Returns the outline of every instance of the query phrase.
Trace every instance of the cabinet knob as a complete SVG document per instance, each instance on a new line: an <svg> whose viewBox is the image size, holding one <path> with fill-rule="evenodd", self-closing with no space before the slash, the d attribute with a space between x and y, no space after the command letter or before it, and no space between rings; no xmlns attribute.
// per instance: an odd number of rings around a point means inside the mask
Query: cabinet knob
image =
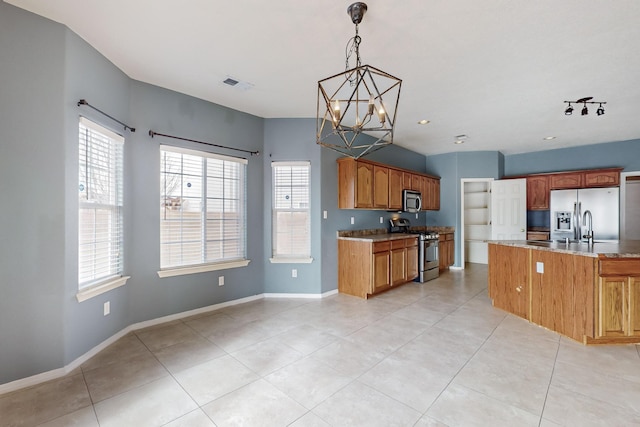
<svg viewBox="0 0 640 427"><path fill-rule="evenodd" d="M522 290L522 286L520 286L522 285L518 286L515 288L517 292L521 292Z"/></svg>

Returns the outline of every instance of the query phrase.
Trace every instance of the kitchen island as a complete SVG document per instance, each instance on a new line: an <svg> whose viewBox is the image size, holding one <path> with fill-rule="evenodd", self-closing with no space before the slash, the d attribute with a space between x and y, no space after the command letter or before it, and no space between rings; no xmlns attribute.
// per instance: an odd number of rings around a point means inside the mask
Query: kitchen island
<svg viewBox="0 0 640 427"><path fill-rule="evenodd" d="M489 256L488 290L494 306L585 344L640 343L640 241L597 242L592 245L584 243L565 243L542 241L491 241L488 246Z"/></svg>

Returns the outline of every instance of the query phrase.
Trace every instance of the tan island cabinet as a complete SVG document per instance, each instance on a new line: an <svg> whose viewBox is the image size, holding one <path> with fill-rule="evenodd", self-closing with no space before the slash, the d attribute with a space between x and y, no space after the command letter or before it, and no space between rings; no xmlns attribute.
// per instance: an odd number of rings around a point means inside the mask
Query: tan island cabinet
<svg viewBox="0 0 640 427"><path fill-rule="evenodd" d="M609 246L610 252L606 249L598 253L598 243L593 247L577 244L568 247L552 242L538 242L534 245L527 242L489 242L488 290L494 306L519 316L539 325L586 344L640 343L640 242L622 241Z"/></svg>
<svg viewBox="0 0 640 427"><path fill-rule="evenodd" d="M597 321L597 329L598 337L640 337L640 261L620 259L601 260L599 266L599 275L597 296L599 307Z"/></svg>

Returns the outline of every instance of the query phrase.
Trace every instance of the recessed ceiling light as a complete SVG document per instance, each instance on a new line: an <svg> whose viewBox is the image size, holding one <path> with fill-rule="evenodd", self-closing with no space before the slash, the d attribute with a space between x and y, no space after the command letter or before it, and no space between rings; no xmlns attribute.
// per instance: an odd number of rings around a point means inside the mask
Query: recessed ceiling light
<svg viewBox="0 0 640 427"><path fill-rule="evenodd" d="M546 136L548 137L544 137L543 140L552 140L556 138L555 136Z"/></svg>
<svg viewBox="0 0 640 427"><path fill-rule="evenodd" d="M462 140L458 139L460 140L455 140L454 143L455 144L457 145L462 144L466 141Z"/></svg>
<svg viewBox="0 0 640 427"><path fill-rule="evenodd" d="M425 119L423 119L417 122L417 123L421 125L425 125L429 123L430 123L430 121Z"/></svg>

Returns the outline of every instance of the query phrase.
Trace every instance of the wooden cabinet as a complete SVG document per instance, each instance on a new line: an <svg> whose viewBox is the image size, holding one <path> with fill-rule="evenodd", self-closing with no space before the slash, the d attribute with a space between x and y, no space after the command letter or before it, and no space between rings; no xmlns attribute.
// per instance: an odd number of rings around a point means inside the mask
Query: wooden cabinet
<svg viewBox="0 0 640 427"><path fill-rule="evenodd" d="M523 318L528 318L527 312L529 300L528 278L529 270L524 266L528 265L528 256L529 252L527 249L500 245L490 244L488 248L488 253L489 261L488 268L489 286L488 290L494 306L514 314Z"/></svg>
<svg viewBox="0 0 640 427"><path fill-rule="evenodd" d="M454 264L455 260L454 252L455 250L454 233L439 233L439 269L440 271L448 269L452 265Z"/></svg>
<svg viewBox="0 0 640 427"><path fill-rule="evenodd" d="M396 210L401 210L403 206L403 172L400 170L392 168L389 168L389 209Z"/></svg>
<svg viewBox="0 0 640 427"><path fill-rule="evenodd" d="M392 287L407 282L407 251L404 244L404 240L395 240L391 242L390 260L391 282Z"/></svg>
<svg viewBox="0 0 640 427"><path fill-rule="evenodd" d="M545 175L541 175L537 176L530 176L526 178L527 202L527 210L549 210L549 177Z"/></svg>
<svg viewBox="0 0 640 427"><path fill-rule="evenodd" d="M387 289L391 286L390 273L390 253L388 244L373 244L373 285L370 293L376 293Z"/></svg>
<svg viewBox="0 0 640 427"><path fill-rule="evenodd" d="M417 239L407 239L410 241L405 240L405 242L407 253L407 269L407 281L411 281L419 276L418 249L418 243Z"/></svg>
<svg viewBox="0 0 640 427"><path fill-rule="evenodd" d="M536 231L532 232L527 232L527 240L533 240L546 241L550 239L550 232L545 232Z"/></svg>
<svg viewBox="0 0 640 427"><path fill-rule="evenodd" d="M364 298L389 289L407 282L418 276L417 253L417 237L372 242L365 239L338 239L338 288L339 292Z"/></svg>
<svg viewBox="0 0 640 427"><path fill-rule="evenodd" d="M573 173L562 173L554 174L550 175L550 189L566 189L583 188L583 180L584 174L577 172Z"/></svg>
<svg viewBox="0 0 640 427"><path fill-rule="evenodd" d="M599 266L599 274L597 294L598 300L597 325L597 337L604 338L623 337L640 337L640 264L639 260L623 259L612 259L608 260L601 260Z"/></svg>
<svg viewBox="0 0 640 427"><path fill-rule="evenodd" d="M593 336L594 274L595 258L547 251L532 250L531 255L530 269L531 297L530 308L530 321L579 341L583 341L585 336Z"/></svg>
<svg viewBox="0 0 640 427"><path fill-rule="evenodd" d="M389 205L389 169L386 167L375 165L374 164L373 169L374 180L373 181L373 208L387 209Z"/></svg>
<svg viewBox="0 0 640 427"><path fill-rule="evenodd" d="M421 192L423 196L423 210L439 210L439 178L416 173L398 168L393 168L386 165L365 160L357 160L350 158L341 158L337 160L338 166L338 208L343 209L361 209L402 210L403 189L409 189Z"/></svg>
<svg viewBox="0 0 640 427"><path fill-rule="evenodd" d="M604 170L588 171L584 173L584 183L585 187L601 187L620 186L620 170L616 169L611 170Z"/></svg>

